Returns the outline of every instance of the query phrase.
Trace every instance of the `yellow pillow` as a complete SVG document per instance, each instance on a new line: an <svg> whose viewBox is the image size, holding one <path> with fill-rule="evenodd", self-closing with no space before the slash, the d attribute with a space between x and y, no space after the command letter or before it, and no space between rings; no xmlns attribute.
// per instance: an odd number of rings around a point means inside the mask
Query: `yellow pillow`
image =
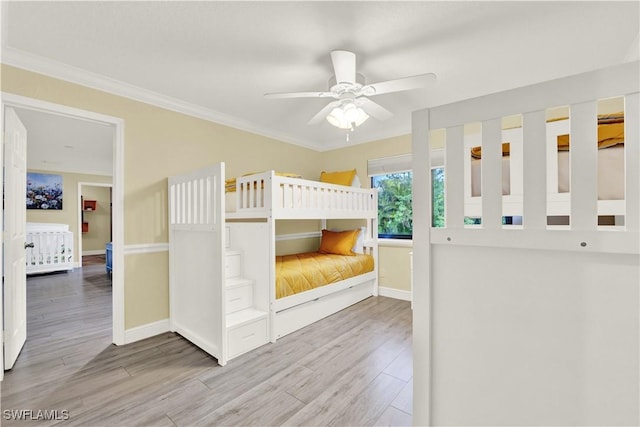
<svg viewBox="0 0 640 427"><path fill-rule="evenodd" d="M335 232L324 229L323 228L321 242L319 250L320 253L343 255L355 255L352 249L356 243L360 229Z"/></svg>
<svg viewBox="0 0 640 427"><path fill-rule="evenodd" d="M351 186L353 180L356 174L356 169L351 170L331 172L321 171L320 182L340 185Z"/></svg>

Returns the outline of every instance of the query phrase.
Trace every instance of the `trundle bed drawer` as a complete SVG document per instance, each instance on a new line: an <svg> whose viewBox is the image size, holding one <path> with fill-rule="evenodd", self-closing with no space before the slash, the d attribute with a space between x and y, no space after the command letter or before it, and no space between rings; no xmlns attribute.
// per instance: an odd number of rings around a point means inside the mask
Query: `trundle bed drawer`
<svg viewBox="0 0 640 427"><path fill-rule="evenodd" d="M265 317L230 330L228 332L228 337L229 357L231 358L256 348L268 342L267 331L267 318Z"/></svg>

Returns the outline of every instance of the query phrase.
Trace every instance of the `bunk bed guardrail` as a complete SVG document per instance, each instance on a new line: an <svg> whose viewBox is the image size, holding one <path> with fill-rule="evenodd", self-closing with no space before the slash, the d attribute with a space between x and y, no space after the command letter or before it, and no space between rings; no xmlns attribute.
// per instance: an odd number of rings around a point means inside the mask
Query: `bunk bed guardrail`
<svg viewBox="0 0 640 427"><path fill-rule="evenodd" d="M445 227L432 227L428 236L432 244L460 244L476 246L495 246L639 254L640 169L638 66L637 62L616 68L543 83L546 99L533 97L535 89L523 88L434 108L414 113L414 139L418 127L425 136L418 137L427 141L429 129L446 129L445 154ZM624 100L624 200L598 200L598 150L597 121L599 100L618 96ZM560 193L557 189L558 168L555 147L557 134L567 132L571 134L570 171L571 191ZM469 179L469 148L480 141L482 146L481 196L471 197ZM501 145L507 138L521 143L512 145L514 153L511 165L511 194L503 195L503 165ZM546 109L564 105L569 107L570 121L547 123ZM502 130L502 118L521 114L523 127L513 130ZM598 226L598 215L615 215L625 219L622 226ZM419 146L423 157L414 155L414 172L428 165L432 152ZM463 127L474 122L481 122L481 133L470 140ZM566 215L570 224L562 226L548 225L548 216ZM503 224L504 215L522 215L522 224L516 226ZM481 217L481 225L468 225L464 220L471 216ZM431 174L425 170L427 182L431 182ZM428 211L431 219L432 210L429 204ZM428 199L432 198L430 185ZM488 107L480 109L480 103Z"/></svg>
<svg viewBox="0 0 640 427"><path fill-rule="evenodd" d="M273 216L282 219L291 219L318 218L319 212L330 211L335 217L352 218L372 218L377 208L377 199L374 193L369 189L342 186L295 178L279 176L273 171L237 178L236 202L237 210L228 216L263 216L270 211Z"/></svg>

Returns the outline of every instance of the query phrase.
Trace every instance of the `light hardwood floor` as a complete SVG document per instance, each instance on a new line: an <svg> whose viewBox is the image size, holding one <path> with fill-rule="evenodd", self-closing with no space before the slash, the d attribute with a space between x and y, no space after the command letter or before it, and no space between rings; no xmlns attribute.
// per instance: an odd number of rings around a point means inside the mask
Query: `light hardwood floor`
<svg viewBox="0 0 640 427"><path fill-rule="evenodd" d="M28 278L28 340L13 370L7 371L2 385L2 426L56 425L85 426L125 426L134 425L167 426L215 425L228 426L253 425L329 425L334 426L411 425L412 385L411 310L408 302L381 297L373 297L299 331L231 361L223 368L214 359L178 335L169 333L120 347L111 344L111 285L103 265L89 265L71 272ZM49 422L7 420L7 412L13 410L49 410L68 411L69 419Z"/></svg>

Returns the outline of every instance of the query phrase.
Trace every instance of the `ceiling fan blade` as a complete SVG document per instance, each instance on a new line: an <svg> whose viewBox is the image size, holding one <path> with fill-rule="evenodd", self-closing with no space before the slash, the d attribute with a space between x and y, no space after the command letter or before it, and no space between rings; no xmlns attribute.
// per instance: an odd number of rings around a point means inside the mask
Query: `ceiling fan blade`
<svg viewBox="0 0 640 427"><path fill-rule="evenodd" d="M319 98L328 97L334 97L334 94L330 92L293 92L289 93L268 93L264 95L264 98L269 99L274 99L295 98L312 98L321 97Z"/></svg>
<svg viewBox="0 0 640 427"><path fill-rule="evenodd" d="M365 97L356 99L356 104L362 108L366 113L378 120L386 120L394 115L390 111L371 100Z"/></svg>
<svg viewBox="0 0 640 427"><path fill-rule="evenodd" d="M318 124L319 123L324 119L325 119L332 109L340 105L341 101L337 100L339 101L334 101L329 103L314 116L308 123L310 125Z"/></svg>
<svg viewBox="0 0 640 427"><path fill-rule="evenodd" d="M331 51L331 57L334 69L337 84L338 83L355 83L356 75L356 57L354 53L342 50Z"/></svg>
<svg viewBox="0 0 640 427"><path fill-rule="evenodd" d="M360 93L366 96L371 96L389 93L409 90L421 88L426 88L433 84L436 80L436 75L432 73L425 74L376 83L364 86L360 91Z"/></svg>

